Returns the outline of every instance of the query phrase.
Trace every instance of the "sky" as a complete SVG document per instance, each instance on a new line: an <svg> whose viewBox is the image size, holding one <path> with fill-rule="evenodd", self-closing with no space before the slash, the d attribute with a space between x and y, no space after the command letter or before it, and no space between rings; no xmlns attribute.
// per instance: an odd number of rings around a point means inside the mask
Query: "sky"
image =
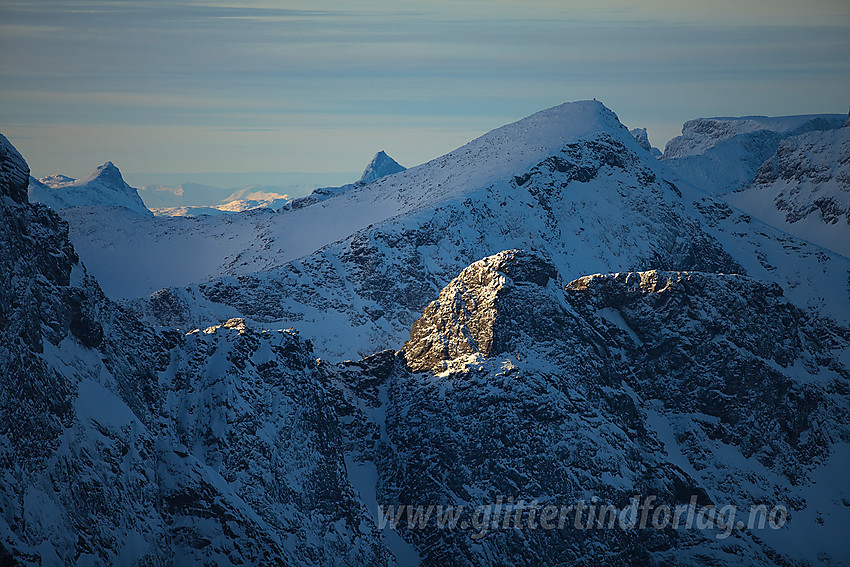
<svg viewBox="0 0 850 567"><path fill-rule="evenodd" d="M190 173L243 175L265 172L358 173L381 148L407 167L433 159L496 127L565 101L596 98L615 111L627 127L647 127L652 144L661 147L695 117L844 113L850 108L850 0L714 0L710 1L506 0L315 0L308 2L185 0L0 0L0 129L24 155L36 177L60 172L77 178L109 159L118 165L132 185L154 176L179 182Z"/></svg>

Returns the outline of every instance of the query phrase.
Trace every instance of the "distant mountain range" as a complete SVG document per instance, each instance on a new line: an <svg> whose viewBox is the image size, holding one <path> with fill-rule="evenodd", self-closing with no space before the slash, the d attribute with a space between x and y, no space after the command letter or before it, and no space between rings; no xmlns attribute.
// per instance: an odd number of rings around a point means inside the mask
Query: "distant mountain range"
<svg viewBox="0 0 850 567"><path fill-rule="evenodd" d="M368 164L358 182L338 187L329 187L314 189L309 196L297 200L280 191L281 187L266 185L250 185L237 189L227 189L195 183L183 183L176 186L144 186L137 189L129 186L124 180L118 168L110 161L79 180L60 174L53 175L39 179L30 178L29 195L31 201L43 203L57 210L74 207L121 207L140 214L171 217L175 216L192 217L233 213L262 208L277 209L291 206L293 200L297 201L296 206L302 206L308 202L318 201L356 186L363 185L405 169L381 150Z"/></svg>
<svg viewBox="0 0 850 567"><path fill-rule="evenodd" d="M842 115L696 119L659 156L642 128L629 130L599 101L579 101L554 107L494 130L435 160L406 170L380 151L357 182L272 206L213 216L156 217L138 208L139 198L110 163L82 181L56 176L33 181L24 158L0 135L0 376L0 564L481 565L808 565L850 563L844 536L850 517L850 491L843 479L850 460L850 302L848 124ZM684 528L604 526L597 510L627 511L635 498L652 497L654 510L698 507L715 519ZM420 505L495 512L484 528L474 514L450 528L400 515L387 527L378 507L409 511ZM568 506L575 517L557 528L510 526ZM745 511L772 510L771 526L750 526ZM267 196L246 190L232 201L263 201Z"/></svg>

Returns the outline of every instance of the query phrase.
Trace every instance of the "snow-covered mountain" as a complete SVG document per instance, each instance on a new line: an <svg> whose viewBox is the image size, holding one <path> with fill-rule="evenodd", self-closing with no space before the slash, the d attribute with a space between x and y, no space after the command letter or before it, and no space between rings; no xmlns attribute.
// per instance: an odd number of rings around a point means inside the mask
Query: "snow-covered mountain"
<svg viewBox="0 0 850 567"><path fill-rule="evenodd" d="M128 185L124 180L118 168L111 162L107 162L79 180L62 175L54 175L37 180L30 178L28 191L30 201L42 203L56 210L74 207L100 206L113 207L121 207L138 214L148 215L152 214L145 206L136 189Z"/></svg>
<svg viewBox="0 0 850 567"><path fill-rule="evenodd" d="M58 211L27 202L27 165L6 139L0 137L0 470L0 560L25 564L535 565L559 562L593 565L846 563L847 488L841 480L850 460L850 338L847 277L850 261L766 225L680 178L641 146L611 111L593 100L561 105L495 130L436 160L300 208L197 218L155 218L116 208L69 208ZM520 502L560 507L582 501L623 510L634 495L653 495L661 504L726 507L785 506L789 514L780 529L752 529L728 519L695 529L606 528L513 529L499 521L479 537L467 528L409 524L379 529L378 505L498 505L515 513Z"/></svg>
<svg viewBox="0 0 850 567"><path fill-rule="evenodd" d="M386 176L401 172L406 169L381 150L373 158L365 169L361 177L357 182L337 187L324 187L313 190L309 196L293 200L287 208L295 209L302 208L325 200L357 187L365 186Z"/></svg>
<svg viewBox="0 0 850 567"><path fill-rule="evenodd" d="M761 165L751 185L727 196L728 203L789 233L844 255L850 258L850 126L836 129L811 132L787 138L780 143L776 153Z"/></svg>
<svg viewBox="0 0 850 567"><path fill-rule="evenodd" d="M783 139L805 133L840 128L846 119L846 115L805 115L778 117L750 116L742 117L702 118L689 121L684 124L681 135L669 141L662 157L666 165L682 177L706 191L718 195L727 193L749 185L763 162L772 156Z"/></svg>

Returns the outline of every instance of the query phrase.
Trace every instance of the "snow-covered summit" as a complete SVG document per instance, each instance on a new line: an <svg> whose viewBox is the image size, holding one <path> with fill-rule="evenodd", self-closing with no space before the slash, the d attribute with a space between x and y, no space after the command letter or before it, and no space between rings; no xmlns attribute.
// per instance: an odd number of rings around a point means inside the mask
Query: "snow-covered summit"
<svg viewBox="0 0 850 567"><path fill-rule="evenodd" d="M75 179L62 175L55 175L36 180L30 178L29 195L30 201L43 203L56 210L84 206L111 206L123 207L139 214L150 215L151 213L145 206L136 189L127 184L119 170L112 162L108 161L80 179Z"/></svg>
<svg viewBox="0 0 850 567"><path fill-rule="evenodd" d="M363 214L355 217L362 220L360 228L412 210L453 199L496 182L509 180L559 151L568 144L582 140L592 140L601 136L618 142L631 149L637 149L638 143L620 122L615 113L596 100L588 100L565 103L539 112L486 133L449 153L425 163L379 179L367 185L358 183L340 188L317 189L313 195L292 202L293 210L340 194L333 202L336 206L349 208L347 224L355 218L351 214L354 208L364 207Z"/></svg>
<svg viewBox="0 0 850 567"><path fill-rule="evenodd" d="M373 158L365 169L358 183L365 185L383 177L400 172L405 170L406 168L402 166L381 149Z"/></svg>
<svg viewBox="0 0 850 567"><path fill-rule="evenodd" d="M627 148L636 149L638 145L625 126L620 123L616 114L597 100L567 102L538 112L520 120L495 129L440 157L423 164L381 179L365 187L359 187L345 193L343 200L350 206L367 206L371 212L368 216L393 212L392 216L453 199L497 182L510 180L518 173L524 172L560 151L570 143L593 140L602 137L621 143Z"/></svg>

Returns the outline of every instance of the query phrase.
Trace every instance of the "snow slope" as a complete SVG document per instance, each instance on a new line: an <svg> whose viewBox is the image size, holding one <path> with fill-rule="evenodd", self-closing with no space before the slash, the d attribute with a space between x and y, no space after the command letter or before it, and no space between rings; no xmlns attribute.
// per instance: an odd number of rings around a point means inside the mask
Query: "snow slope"
<svg viewBox="0 0 850 567"><path fill-rule="evenodd" d="M79 253L110 296L128 298L134 311L151 323L175 325L188 330L240 315L273 328L294 325L314 339L316 351L325 358L354 358L378 348L398 348L416 317L428 302L460 269L479 258L509 248L528 248L552 259L565 282L590 272L662 268L747 273L780 284L795 303L846 322L847 261L784 234L729 208L726 204L679 180L664 161L654 159L602 103L586 101L558 106L496 130L436 160L344 192L322 202L274 214L255 212L197 219L134 218L117 210L107 214L77 209L63 211Z"/></svg>
<svg viewBox="0 0 850 567"><path fill-rule="evenodd" d="M299 208L276 215L239 215L193 221L186 219L132 219L116 211L114 216L86 211L67 211L63 213L72 227L72 237L89 269L95 274L110 297L137 297L165 287L204 281L223 274L245 274L269 270L306 255L369 226L419 209L455 199L465 193L480 190L497 181L507 181L555 153L567 143L611 130L630 146L636 143L610 110L594 100L562 105L493 131L442 157L364 186L354 187L338 196L313 206ZM118 230L123 237L115 240L108 234Z"/></svg>
<svg viewBox="0 0 850 567"><path fill-rule="evenodd" d="M725 196L730 204L784 231L850 258L850 125L838 129L811 132L783 140L774 155L761 166L751 186Z"/></svg>
<svg viewBox="0 0 850 567"><path fill-rule="evenodd" d="M39 180L31 179L28 192L30 201L43 203L56 210L73 207L98 206L122 207L137 214L151 215L150 211L146 208L136 189L131 187L126 183L117 167L110 161L90 172L86 177L77 180L63 176L51 176Z"/></svg>
<svg viewBox="0 0 850 567"><path fill-rule="evenodd" d="M724 194L750 184L761 164L774 153L782 139L807 132L840 128L847 116L837 115L806 115L779 117L750 116L746 117L701 118L689 121L684 124L681 135L669 141L662 158L679 176L712 194Z"/></svg>

